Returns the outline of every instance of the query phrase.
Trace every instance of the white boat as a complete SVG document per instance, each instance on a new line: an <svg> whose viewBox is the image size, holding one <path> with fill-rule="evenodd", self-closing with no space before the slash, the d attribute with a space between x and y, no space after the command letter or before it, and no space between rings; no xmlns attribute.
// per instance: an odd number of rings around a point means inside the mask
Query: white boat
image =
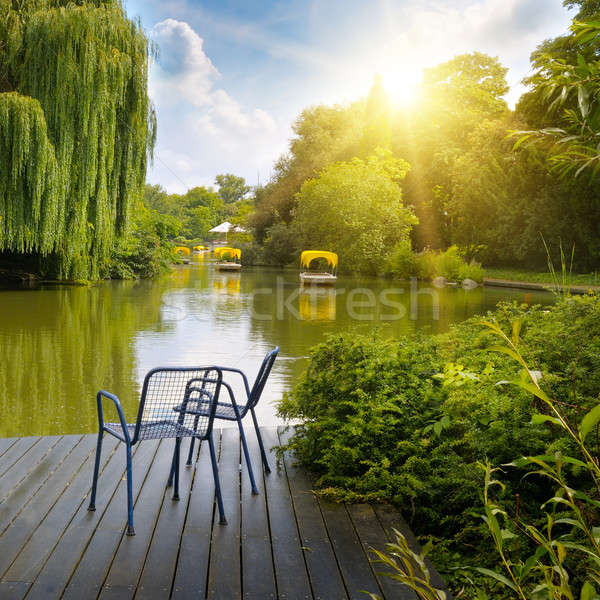
<svg viewBox="0 0 600 600"><path fill-rule="evenodd" d="M218 270L225 271L237 271L241 270L242 265L238 263L230 262L220 262L215 264L215 268Z"/></svg>
<svg viewBox="0 0 600 600"><path fill-rule="evenodd" d="M336 276L326 272L300 272L300 282L307 284L316 284L314 285L322 284L326 285L335 283L337 279Z"/></svg>
<svg viewBox="0 0 600 600"><path fill-rule="evenodd" d="M334 252L314 250L307 250L302 252L300 261L301 267L307 269L299 274L301 284L306 285L333 285L338 280L336 275L338 263L338 255ZM308 270L313 260L324 259L330 268L330 272L324 271L317 272Z"/></svg>

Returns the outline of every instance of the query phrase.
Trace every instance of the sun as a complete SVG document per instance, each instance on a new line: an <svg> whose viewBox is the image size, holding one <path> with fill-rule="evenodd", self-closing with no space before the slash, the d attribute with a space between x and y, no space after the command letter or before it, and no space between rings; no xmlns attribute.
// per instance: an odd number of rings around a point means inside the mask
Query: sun
<svg viewBox="0 0 600 600"><path fill-rule="evenodd" d="M383 85L387 93L392 106L404 106L412 104L416 102L418 98L419 86L421 77L421 73L419 69L413 69L400 64L395 67L390 66L378 72L382 78Z"/></svg>

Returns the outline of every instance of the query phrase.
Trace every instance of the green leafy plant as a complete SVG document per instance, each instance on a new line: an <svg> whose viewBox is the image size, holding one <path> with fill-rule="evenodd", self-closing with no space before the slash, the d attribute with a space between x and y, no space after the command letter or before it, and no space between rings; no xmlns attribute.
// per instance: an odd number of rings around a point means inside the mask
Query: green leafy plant
<svg viewBox="0 0 600 600"><path fill-rule="evenodd" d="M600 468L597 460L586 444L586 438L600 424L600 403L588 411L576 428L555 400L542 388L539 377L528 365L520 349L519 337L521 322L514 321L511 336L507 335L497 323L488 321L484 324L504 343L489 349L510 356L522 367L521 378L508 382L530 393L542 402L546 412L534 414L531 422L536 425L550 424L562 430L578 450L579 458L565 456L559 451L547 455L525 456L508 464L512 467L530 468L525 477L537 476L549 480L554 489L554 495L540 507L544 512L543 526L532 524L516 514L512 518L503 507L492 499L490 492L493 487L505 488L505 484L494 476L502 470L485 463L484 505L485 513L483 518L489 529L505 575L490 569L475 566L475 570L499 582L524 600L548 598L557 600L576 598L571 575L579 575L580 599L593 599L599 597L593 584L600 584L600 527L595 526L600 508ZM574 489L569 481L569 469L587 472L592 489L583 491ZM532 553L524 559L517 546L512 548L509 542L517 538L519 534L524 534L533 547ZM578 571L573 570L574 563Z"/></svg>
<svg viewBox="0 0 600 600"><path fill-rule="evenodd" d="M404 535L397 530L393 529L395 541L386 545L386 553L371 547L371 551L377 558L373 561L389 568L381 574L401 582L413 589L422 600L447 600L447 595L445 591L434 586L431 582L431 574L425 559L432 546L431 542L424 546L419 554L411 549ZM372 600L381 600L380 596L373 593L368 593Z"/></svg>

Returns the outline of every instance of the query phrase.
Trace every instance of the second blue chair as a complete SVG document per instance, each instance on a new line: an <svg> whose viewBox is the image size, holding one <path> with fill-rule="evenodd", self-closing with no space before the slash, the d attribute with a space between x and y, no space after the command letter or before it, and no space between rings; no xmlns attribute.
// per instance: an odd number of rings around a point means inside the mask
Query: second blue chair
<svg viewBox="0 0 600 600"><path fill-rule="evenodd" d="M251 414L259 445L263 464L266 472L270 473L270 469L255 412L255 408L261 396L280 348L276 347L265 356L251 390L247 378L241 370L227 367L215 367L222 372L230 372L239 375L242 379L246 396L245 402L238 402L230 384L223 380L221 385L227 390L230 402L218 401L213 418L237 422L243 449L253 493L258 494L242 422L243 418L249 413ZM206 417L210 409L210 403L204 398L193 399L186 409L186 413L195 415L197 424L201 417ZM192 436L186 464L191 466L194 447L196 438ZM170 486L175 470L175 455L169 482ZM175 407L176 412L181 407Z"/></svg>

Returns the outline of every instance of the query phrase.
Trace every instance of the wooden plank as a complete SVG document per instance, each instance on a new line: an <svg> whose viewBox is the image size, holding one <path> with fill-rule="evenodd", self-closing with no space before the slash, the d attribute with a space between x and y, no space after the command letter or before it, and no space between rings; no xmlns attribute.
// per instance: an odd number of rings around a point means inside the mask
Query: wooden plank
<svg viewBox="0 0 600 600"><path fill-rule="evenodd" d="M374 505L375 512L380 522L390 541L394 541L392 529L396 529L404 535L410 548L415 552L421 552L420 546L415 536L402 516L395 508L390 505ZM446 592L448 600L452 600L452 596L445 583L429 559L426 559L426 563L430 572L431 580L433 586Z"/></svg>
<svg viewBox="0 0 600 600"><path fill-rule="evenodd" d="M242 586L243 598L249 600L264 600L277 598L277 591L275 581L273 562L263 475L263 468L259 446L251 419L249 417L246 421L248 428L246 435L249 452L259 494L253 494L244 457L242 451L241 490L241 525L242 571Z"/></svg>
<svg viewBox="0 0 600 600"><path fill-rule="evenodd" d="M64 592L63 598L69 599L94 598L99 594L126 527L127 507L126 476L123 476L104 513L97 523L97 527L71 579ZM139 447L133 459L133 490L134 504L138 496L142 485L158 448L160 440L147 440L140 443ZM121 453L123 464L125 464L125 445L121 444L117 451Z"/></svg>
<svg viewBox="0 0 600 600"><path fill-rule="evenodd" d="M330 502L319 499L319 504L331 543L333 547L349 598L353 600L364 600L365 596L364 591L372 593L379 593L380 591L377 581L371 569L366 555L353 527L344 505Z"/></svg>
<svg viewBox="0 0 600 600"><path fill-rule="evenodd" d="M37 530L40 523L56 501L73 475L73 472L67 472L65 477L66 481L62 481L55 477L50 478L44 487L44 491L37 494L33 499L13 521L0 537L0 575L4 581L7 577L7 571L29 539ZM21 581L19 577L11 577L10 580Z"/></svg>
<svg viewBox="0 0 600 600"><path fill-rule="evenodd" d="M240 530L240 490L239 486L240 466L240 443L237 428L226 428L222 430L219 470L223 501L228 525L222 525L218 523L219 519L218 510L215 511L211 548L208 589L207 597L211 600L235 600L241 598Z"/></svg>
<svg viewBox="0 0 600 600"><path fill-rule="evenodd" d="M62 532L66 524L64 515L61 523L56 521L56 513L63 515L66 509L65 503L66 493L81 490L76 500L78 506L81 503L89 486L90 478L86 472L86 486L83 490L77 481L83 477L81 470L82 464L91 452L94 444L86 437L73 450L55 471L28 505L20 514L2 537L2 541L10 545L10 551L2 554L15 559L4 575L3 581L22 581L30 584L35 578ZM70 520L73 511L65 517Z"/></svg>
<svg viewBox="0 0 600 600"><path fill-rule="evenodd" d="M150 600L168 598L171 592L184 525L191 497L190 493L194 477L194 466L186 468L184 446L187 451L187 444L182 444L180 478L180 502L172 501L172 489L168 489L164 497L150 546L136 592L136 599ZM199 567L195 564L194 571ZM205 543L209 543L208 537Z"/></svg>
<svg viewBox="0 0 600 600"><path fill-rule="evenodd" d="M11 493L14 488L20 484L54 446L61 440L61 436L49 436L47 437L42 437L37 443L33 445L0 477L0 501L3 501Z"/></svg>
<svg viewBox="0 0 600 600"><path fill-rule="evenodd" d="M34 445L39 442L42 438L38 437L26 437L22 438L18 438L3 455L0 460L0 478L13 466L13 464L17 461Z"/></svg>
<svg viewBox="0 0 600 600"><path fill-rule="evenodd" d="M371 505L367 504L353 504L346 507L351 518L355 529L368 557L375 560L377 555L369 554L370 549L374 548L380 551L385 551L388 538ZM384 598L398 600L417 600L417 595L413 590L398 581L379 573L392 573L393 571L386 566L379 563L371 563L375 572Z"/></svg>
<svg viewBox="0 0 600 600"><path fill-rule="evenodd" d="M200 598L205 598L207 586L210 551L215 505L215 490L208 442L202 442L196 464L188 511L181 540L172 593L173 599ZM221 442L221 429L216 429L213 433L216 452L219 453ZM216 523L215 527L222 527Z"/></svg>
<svg viewBox="0 0 600 600"><path fill-rule="evenodd" d="M332 546L327 533L317 501L312 491L312 484L306 472L294 465L294 459L287 451L284 455L284 462L297 521L302 541L302 546L306 549L304 553L312 589L315 599L330 600L347 599L347 595ZM289 439L291 432L280 431L280 439L283 444Z"/></svg>
<svg viewBox="0 0 600 600"><path fill-rule="evenodd" d="M91 512L87 510L95 457L96 435L88 435L85 441L93 448L90 454L60 500L47 517L48 532L46 541L47 547L44 553L47 557L28 594L28 598L55 598L61 595L86 548L103 514L123 477L125 466L122 443L112 436L106 436L104 441L96 502L97 512Z"/></svg>
<svg viewBox="0 0 600 600"><path fill-rule="evenodd" d="M286 475L284 468L276 468L274 454L269 451L280 444L276 428L261 428L263 440L270 462L272 470L270 474L264 476L265 495L267 503L275 573L279 598L289 600L306 600L312 598L312 594L301 543Z"/></svg>
<svg viewBox="0 0 600 600"><path fill-rule="evenodd" d="M172 462L174 439L163 439L160 444L136 502L134 516L136 531L136 536L123 536L100 594L100 598L104 600L116 598L132 598L145 562L162 506L166 502L181 508L180 513L184 515L188 496L187 491L180 490L181 501L172 501L172 489L166 487ZM157 536L157 548L165 564L169 562L169 548L176 555L179 539L177 535L175 545L165 546L164 540ZM170 591L170 575L167 596Z"/></svg>
<svg viewBox="0 0 600 600"><path fill-rule="evenodd" d="M0 438L0 465L2 461L4 454L17 442L19 438L14 437L12 438Z"/></svg>
<svg viewBox="0 0 600 600"><path fill-rule="evenodd" d="M4 531L52 475L78 443L83 439L82 435L66 436L45 455L24 481L12 489L0 505L0 534Z"/></svg>

